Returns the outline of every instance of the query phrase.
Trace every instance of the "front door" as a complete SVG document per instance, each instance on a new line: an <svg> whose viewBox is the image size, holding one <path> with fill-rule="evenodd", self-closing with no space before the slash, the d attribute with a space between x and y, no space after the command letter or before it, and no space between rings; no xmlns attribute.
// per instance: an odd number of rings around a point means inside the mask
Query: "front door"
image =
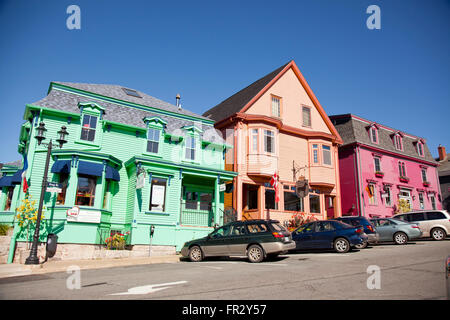
<svg viewBox="0 0 450 320"><path fill-rule="evenodd" d="M260 186L256 185L247 184L243 184L243 197L242 202L243 200L242 206L243 210L242 215L242 220L247 220L258 219L260 218L259 201L259 190Z"/></svg>
<svg viewBox="0 0 450 320"><path fill-rule="evenodd" d="M329 195L325 196L326 209L327 213L327 218L330 219L334 219L335 215L335 211L334 206L335 208L335 197L333 196L327 196Z"/></svg>

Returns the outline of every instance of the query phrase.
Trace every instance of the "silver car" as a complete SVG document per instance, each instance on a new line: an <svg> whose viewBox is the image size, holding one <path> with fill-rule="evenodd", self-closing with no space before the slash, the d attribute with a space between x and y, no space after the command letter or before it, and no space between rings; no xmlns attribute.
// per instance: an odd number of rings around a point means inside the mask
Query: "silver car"
<svg viewBox="0 0 450 320"><path fill-rule="evenodd" d="M411 212L394 215L393 218L397 218L405 221L418 224L423 233L421 237L430 237L435 240L444 240L446 236L450 234L450 214L445 210L427 210L425 211L411 211Z"/></svg>
<svg viewBox="0 0 450 320"><path fill-rule="evenodd" d="M422 232L418 224L406 222L402 220L390 218L377 218L375 219L371 219L371 221L375 226L379 235L379 241L394 241L395 243L400 245L405 244L410 240L419 238L422 236Z"/></svg>

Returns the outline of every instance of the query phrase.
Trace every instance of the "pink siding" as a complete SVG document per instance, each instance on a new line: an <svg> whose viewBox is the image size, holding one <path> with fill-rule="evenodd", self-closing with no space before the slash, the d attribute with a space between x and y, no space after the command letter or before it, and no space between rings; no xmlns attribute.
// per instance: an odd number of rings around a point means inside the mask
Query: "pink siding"
<svg viewBox="0 0 450 320"><path fill-rule="evenodd" d="M410 191L412 206L412 210L421 210L419 199L419 192L423 192L424 209L432 209L431 195L434 195L437 210L442 208L439 195L439 184L437 180L437 167L417 161L403 158L394 154L378 152L362 147L356 147L359 151L359 159L358 163L360 175L359 182L361 186L360 196L362 200L363 207L361 211L362 215L369 217L379 216L384 217L393 215L398 204L399 196L401 189ZM353 152L347 151L347 155L344 151L340 157L342 204L343 214L348 214L349 209L355 201L355 188L354 167L353 162L355 156ZM406 175L409 179L408 183L400 181L398 165L399 160L404 162L406 167ZM391 206L387 205L385 200L381 196L384 191L384 185L388 184L391 188ZM381 170L385 175L382 177L375 177L375 171L374 156L380 156ZM375 203L370 203L369 195L366 188L370 182L375 186ZM430 186L424 186L422 179L422 168L426 168L427 176L427 180Z"/></svg>

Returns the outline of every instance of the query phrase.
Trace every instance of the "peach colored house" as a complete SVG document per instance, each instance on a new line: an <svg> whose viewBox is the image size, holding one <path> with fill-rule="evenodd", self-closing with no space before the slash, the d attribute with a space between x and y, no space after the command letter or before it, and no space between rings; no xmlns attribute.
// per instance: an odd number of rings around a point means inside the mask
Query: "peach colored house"
<svg viewBox="0 0 450 320"><path fill-rule="evenodd" d="M239 219L271 218L286 222L296 212L312 213L319 219L341 216L341 200L339 182L338 146L343 142L339 135L303 76L293 60L253 83L204 113L204 115L215 120L217 129L222 131L227 143L234 147L225 156L225 168L239 173L235 179L232 193L225 196L225 206L231 206L237 210ZM309 194L304 197L298 197L295 192L296 182L303 178L307 179L309 186ZM275 202L275 191L269 183L275 172L279 177L279 185L278 189L279 201Z"/></svg>

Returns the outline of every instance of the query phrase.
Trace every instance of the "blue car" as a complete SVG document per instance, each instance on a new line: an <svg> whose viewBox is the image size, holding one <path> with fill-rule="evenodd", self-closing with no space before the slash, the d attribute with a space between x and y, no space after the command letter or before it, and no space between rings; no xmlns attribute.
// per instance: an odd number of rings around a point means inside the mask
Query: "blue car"
<svg viewBox="0 0 450 320"><path fill-rule="evenodd" d="M296 244L295 250L314 249L333 249L339 253L347 253L351 248L368 241L368 237L364 232L362 226L356 227L334 220L327 220L325 221L315 221L301 226L292 232L292 238Z"/></svg>

